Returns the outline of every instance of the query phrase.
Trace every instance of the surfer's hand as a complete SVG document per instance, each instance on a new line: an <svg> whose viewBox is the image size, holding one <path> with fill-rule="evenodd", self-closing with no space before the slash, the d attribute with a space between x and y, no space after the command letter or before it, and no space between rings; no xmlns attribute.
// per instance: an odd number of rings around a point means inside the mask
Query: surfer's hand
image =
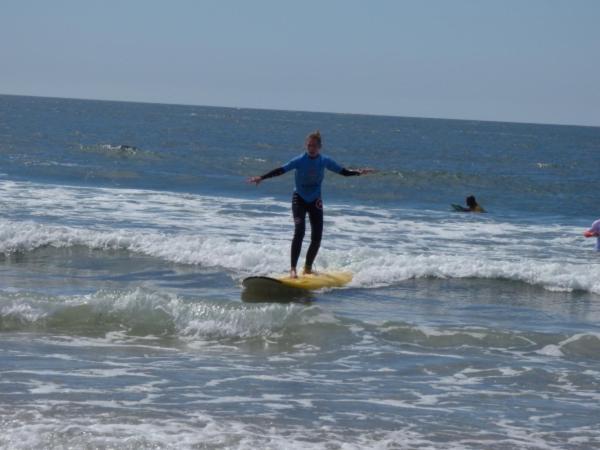
<svg viewBox="0 0 600 450"><path fill-rule="evenodd" d="M253 183L257 185L262 181L262 177L260 176L255 176L247 178L247 182L249 183Z"/></svg>
<svg viewBox="0 0 600 450"><path fill-rule="evenodd" d="M592 237L597 237L598 235L599 234L595 232L590 230L588 230L584 232L584 236L587 238Z"/></svg>
<svg viewBox="0 0 600 450"><path fill-rule="evenodd" d="M361 174L359 175L364 175L374 173L378 172L376 171L378 170L371 168L361 168L357 171Z"/></svg>

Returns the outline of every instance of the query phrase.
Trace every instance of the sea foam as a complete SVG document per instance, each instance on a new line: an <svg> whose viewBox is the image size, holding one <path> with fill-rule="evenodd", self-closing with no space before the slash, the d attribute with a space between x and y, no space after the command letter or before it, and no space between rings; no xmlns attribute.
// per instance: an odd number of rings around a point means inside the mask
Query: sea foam
<svg viewBox="0 0 600 450"><path fill-rule="evenodd" d="M288 203L271 198L246 199L140 190L90 188L38 185L31 183L2 181L0 191L4 196L5 218L0 218L0 253L8 257L16 253L27 253L43 247L68 247L79 246L103 250L124 250L182 264L222 268L238 280L250 274L276 275L289 267L289 249L293 227ZM364 288L393 285L408 279L427 278L476 278L514 280L556 291L584 291L600 293L599 260L580 235L580 230L577 226L518 223L490 216L449 215L445 212L372 207L332 204L326 206L325 235L317 261L317 270L350 270L355 274L351 286Z"/></svg>

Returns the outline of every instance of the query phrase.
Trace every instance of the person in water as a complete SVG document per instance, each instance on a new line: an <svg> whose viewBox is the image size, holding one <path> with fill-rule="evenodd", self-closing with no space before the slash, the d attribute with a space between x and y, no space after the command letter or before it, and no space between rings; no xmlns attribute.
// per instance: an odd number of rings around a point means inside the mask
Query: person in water
<svg viewBox="0 0 600 450"><path fill-rule="evenodd" d="M452 204L453 209L460 212L471 212L482 213L486 212L477 202L474 196L473 195L466 197L466 202L467 206L466 208L463 206L455 204Z"/></svg>
<svg viewBox="0 0 600 450"><path fill-rule="evenodd" d="M600 252L600 219L594 221L589 229L584 232L584 235L586 238L595 237L597 238L596 246L596 250Z"/></svg>
<svg viewBox="0 0 600 450"><path fill-rule="evenodd" d="M307 136L305 143L306 152L292 159L283 166L277 168L261 176L255 176L248 178L248 182L258 185L263 180L281 175L295 169L295 187L292 199L292 210L295 226L291 249L291 260L290 277L297 278L296 266L300 255L303 240L305 233L305 221L307 212L311 226L311 241L306 256L304 268L304 274L312 274L312 267L321 243L323 227L323 205L321 197L321 185L324 178L324 173L326 169L344 176L356 176L375 172L369 168L364 168L352 170L344 168L327 156L321 154L322 140L319 130Z"/></svg>
<svg viewBox="0 0 600 450"><path fill-rule="evenodd" d="M477 202L474 196L472 195L471 195L466 198L466 202L468 209L469 212L473 212L482 213L486 211L477 203Z"/></svg>

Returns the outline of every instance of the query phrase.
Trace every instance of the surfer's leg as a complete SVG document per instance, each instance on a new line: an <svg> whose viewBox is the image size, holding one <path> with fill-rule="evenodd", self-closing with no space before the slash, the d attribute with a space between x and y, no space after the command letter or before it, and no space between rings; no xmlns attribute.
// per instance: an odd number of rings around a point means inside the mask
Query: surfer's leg
<svg viewBox="0 0 600 450"><path fill-rule="evenodd" d="M300 254L303 240L305 233L306 204L300 196L296 193L294 193L292 201L292 210L295 228L294 229L294 234L291 246L291 269L295 271Z"/></svg>
<svg viewBox="0 0 600 450"><path fill-rule="evenodd" d="M316 257L319 250L323 231L323 206L320 198L309 205L308 212L311 225L311 242L306 256L306 260L304 268L305 273L311 273L314 260Z"/></svg>

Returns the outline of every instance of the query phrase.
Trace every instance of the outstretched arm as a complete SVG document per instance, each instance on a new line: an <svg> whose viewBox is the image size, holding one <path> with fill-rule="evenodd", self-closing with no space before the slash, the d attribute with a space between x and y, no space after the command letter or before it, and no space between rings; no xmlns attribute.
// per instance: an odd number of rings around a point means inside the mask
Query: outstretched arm
<svg viewBox="0 0 600 450"><path fill-rule="evenodd" d="M371 168L367 168L351 169L342 168L342 169L339 173L340 175L347 176L355 176L364 175L377 172L376 171L376 170Z"/></svg>
<svg viewBox="0 0 600 450"><path fill-rule="evenodd" d="M253 183L257 185L263 180L265 179L274 177L279 176L285 173L285 171L283 167L279 167L261 176L257 176L249 177L247 180L248 183Z"/></svg>

